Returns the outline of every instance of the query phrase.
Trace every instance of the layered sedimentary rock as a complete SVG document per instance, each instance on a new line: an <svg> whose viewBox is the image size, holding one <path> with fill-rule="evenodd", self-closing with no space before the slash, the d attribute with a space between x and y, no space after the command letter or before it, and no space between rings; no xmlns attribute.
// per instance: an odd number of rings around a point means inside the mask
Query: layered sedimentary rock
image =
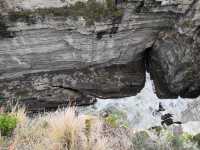
<svg viewBox="0 0 200 150"><path fill-rule="evenodd" d="M155 84L157 95L161 98L174 98L178 96L187 97L195 97L199 95L200 82L199 53L199 9L200 5L198 0L181 2L177 1L138 0L118 1L107 0L105 5L103 1L98 1L98 5L92 0L88 2L71 4L66 1L53 0L46 5L38 0L31 0L28 2L21 0L15 0L12 3L6 0L0 2L1 13L0 28L0 86L2 98L9 99L16 99L27 104L33 109L43 109L45 106L51 108L61 104L66 105L70 103L75 103L79 105L91 104L95 101L95 97L106 98L112 98L125 97L135 95L143 88L145 81L145 73L148 69Z"/></svg>
<svg viewBox="0 0 200 150"><path fill-rule="evenodd" d="M154 81L157 93L161 98L167 98L180 96L186 98L193 98L197 97L200 93L200 36L200 25L200 1L193 1L188 10L184 14L179 17L178 21L175 25L175 29L167 32L160 32L158 37L151 49L149 53L149 69Z"/></svg>

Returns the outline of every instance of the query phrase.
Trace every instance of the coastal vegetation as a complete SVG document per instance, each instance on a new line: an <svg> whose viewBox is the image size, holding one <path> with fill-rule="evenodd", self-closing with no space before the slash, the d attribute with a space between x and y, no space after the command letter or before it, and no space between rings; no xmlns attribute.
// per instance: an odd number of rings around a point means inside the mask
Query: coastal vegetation
<svg viewBox="0 0 200 150"><path fill-rule="evenodd" d="M38 19L43 20L48 16L55 17L69 17L75 19L79 18L77 17L82 17L86 20L86 24L89 25L93 25L95 21L96 22L97 22L109 19L117 18L122 16L123 12L122 8L118 8L114 2L113 0L106 0L104 4L95 0L88 0L87 2L83 2L77 1L74 5L66 6L58 8L40 8L33 10L29 10L13 11L9 13L9 19L14 22L18 21L22 21L25 22L30 25L36 23Z"/></svg>
<svg viewBox="0 0 200 150"><path fill-rule="evenodd" d="M53 150L116 150L114 149L123 150L159 150L163 149L180 150L197 150L200 142L199 134L195 135L192 135L188 133L182 133L178 135L174 134L170 129L161 128L158 135L157 130L137 130L123 125L123 122L119 121L123 113L118 113L112 114L107 117L102 117L82 114L78 114L77 109L73 107L72 108L60 109L55 112L51 112L28 117L24 108L19 108L15 107L11 112L1 112L0 119L0 129L1 133L0 140L0 149L19 150L17 149L23 150L27 149L36 150L46 150L44 149Z"/></svg>

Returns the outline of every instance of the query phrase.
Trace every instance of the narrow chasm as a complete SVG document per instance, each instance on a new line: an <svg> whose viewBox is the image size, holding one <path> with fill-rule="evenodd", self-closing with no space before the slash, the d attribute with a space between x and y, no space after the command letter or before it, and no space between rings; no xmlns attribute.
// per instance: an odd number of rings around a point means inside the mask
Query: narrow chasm
<svg viewBox="0 0 200 150"><path fill-rule="evenodd" d="M145 70L146 68L147 73L149 73L151 81L152 79L153 81L153 82L155 90L156 95L161 99L176 98L179 96L171 92L167 86L166 81L164 79L164 74L161 69L159 64L156 63L158 62L154 60L158 59L154 56L152 56L153 46L152 44L152 46L147 48L144 52Z"/></svg>
<svg viewBox="0 0 200 150"><path fill-rule="evenodd" d="M150 52L152 49L152 47L148 47L144 52L144 56L145 66L146 71L149 73L149 67L150 63L149 65L150 58L149 55L150 57Z"/></svg>

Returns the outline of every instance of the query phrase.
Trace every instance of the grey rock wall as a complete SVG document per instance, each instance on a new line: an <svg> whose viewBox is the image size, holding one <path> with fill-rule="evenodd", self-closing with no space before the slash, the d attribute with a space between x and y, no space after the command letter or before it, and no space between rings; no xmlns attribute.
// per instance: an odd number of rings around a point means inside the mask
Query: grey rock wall
<svg viewBox="0 0 200 150"><path fill-rule="evenodd" d="M161 98L175 98L179 95L183 97L195 97L200 94L199 41L199 6L200 8L199 0L172 3L161 1L129 1L118 6L124 15L117 21L113 18L98 22L88 27L83 17L79 17L75 20L69 16L55 16L51 15L41 16L32 16L33 22L27 22L23 19L14 21L9 19L9 13L12 9L17 8L23 13L24 9L18 2L18 7L3 0L0 6L2 19L0 21L0 95L7 100L18 100L25 103L30 109L35 110L47 108L54 108L58 105L67 105L74 102L78 105L85 105L95 102L95 97L106 98L112 98L125 97L135 95L144 87L145 79L145 71L149 71L154 82L157 95Z"/></svg>
<svg viewBox="0 0 200 150"><path fill-rule="evenodd" d="M157 95L162 98L178 97L179 96L186 98L194 98L198 96L200 92L200 38L199 40L200 32L199 24L200 22L200 1L196 0L190 6L188 11L178 19L178 23L176 23L176 27L174 30L166 32L161 32L158 37L152 48L151 52L149 54L149 65L150 71L154 80L155 86L157 90Z"/></svg>

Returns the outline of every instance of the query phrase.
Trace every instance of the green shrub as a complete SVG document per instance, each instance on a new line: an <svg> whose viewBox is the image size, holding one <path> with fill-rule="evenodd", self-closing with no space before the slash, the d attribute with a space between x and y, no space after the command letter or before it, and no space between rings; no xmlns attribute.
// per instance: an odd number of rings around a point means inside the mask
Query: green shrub
<svg viewBox="0 0 200 150"><path fill-rule="evenodd" d="M123 114L119 112L115 112L115 113L110 114L105 118L105 122L109 125L114 128L119 127L128 128L129 125L124 115L125 114Z"/></svg>
<svg viewBox="0 0 200 150"><path fill-rule="evenodd" d="M15 128L16 128L17 122L17 118L11 115L3 114L1 114L0 117L0 131L2 136L6 136L10 135Z"/></svg>
<svg viewBox="0 0 200 150"><path fill-rule="evenodd" d="M186 132L182 134L181 137L182 138L184 142L188 142L192 141L193 137L194 136Z"/></svg>
<svg viewBox="0 0 200 150"><path fill-rule="evenodd" d="M115 128L118 126L118 119L119 119L117 115L111 114L109 116L105 118L105 122L112 127Z"/></svg>
<svg viewBox="0 0 200 150"><path fill-rule="evenodd" d="M163 129L161 126L154 126L152 127L148 130L153 131L154 131L158 137L160 135Z"/></svg>
<svg viewBox="0 0 200 150"><path fill-rule="evenodd" d="M196 134L194 137L193 135L192 141L198 144L198 147L200 147L200 133Z"/></svg>

